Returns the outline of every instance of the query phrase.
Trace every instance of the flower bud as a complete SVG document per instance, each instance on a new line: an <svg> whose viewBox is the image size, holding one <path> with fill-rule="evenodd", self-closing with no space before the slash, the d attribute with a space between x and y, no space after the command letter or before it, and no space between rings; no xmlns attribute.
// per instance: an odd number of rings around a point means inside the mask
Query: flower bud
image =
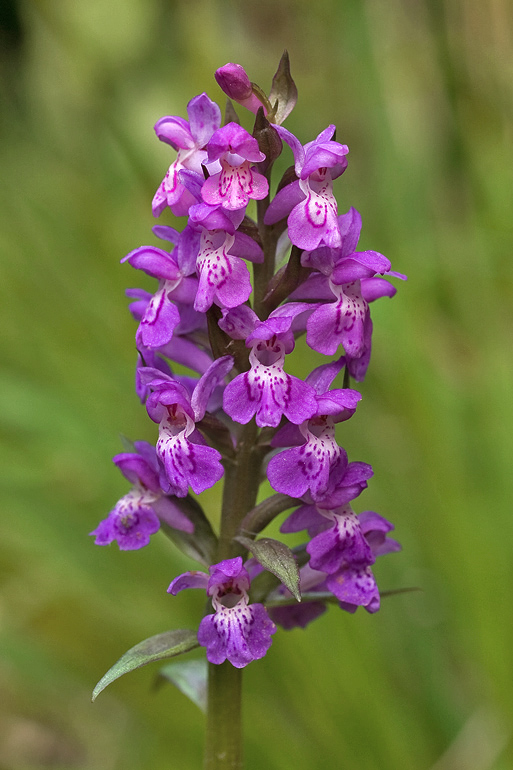
<svg viewBox="0 0 513 770"><path fill-rule="evenodd" d="M233 63L229 63L216 70L215 75L215 79L220 87L228 97L238 102L248 99L252 94L252 85L245 70L241 65Z"/></svg>
<svg viewBox="0 0 513 770"><path fill-rule="evenodd" d="M270 105L267 97L260 87L250 81L246 72L241 65L233 63L229 63L215 71L215 78L218 84L227 96L243 106L255 114L262 105L265 113L270 110Z"/></svg>

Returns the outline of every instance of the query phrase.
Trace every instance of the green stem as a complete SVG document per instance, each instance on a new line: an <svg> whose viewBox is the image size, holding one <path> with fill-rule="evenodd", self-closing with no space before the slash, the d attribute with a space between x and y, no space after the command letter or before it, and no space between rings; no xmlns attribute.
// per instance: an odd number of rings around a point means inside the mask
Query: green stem
<svg viewBox="0 0 513 770"><path fill-rule="evenodd" d="M209 669L206 736L204 763L204 770L242 770L242 721L241 717L242 691L242 670L234 667L228 661L220 665L208 664ZM225 473L222 510L217 561L232 558L241 553L241 546L233 540L243 518L248 511L254 508L258 491L262 451L257 442L257 427L253 419L242 431L237 445L236 460L227 464Z"/></svg>
<svg viewBox="0 0 513 770"><path fill-rule="evenodd" d="M220 665L208 664L209 673L208 680L208 700L206 734L206 745L204 765L204 770L242 770L243 765L242 752L242 716L241 712L242 690L242 669L235 668L228 661Z"/></svg>
<svg viewBox="0 0 513 770"><path fill-rule="evenodd" d="M233 540L245 515L255 506L260 480L260 470L262 455L262 449L257 444L257 436L258 430L254 418L243 430L237 444L235 461L226 465L225 471L221 522L217 557L218 561L234 557L241 553L241 546Z"/></svg>

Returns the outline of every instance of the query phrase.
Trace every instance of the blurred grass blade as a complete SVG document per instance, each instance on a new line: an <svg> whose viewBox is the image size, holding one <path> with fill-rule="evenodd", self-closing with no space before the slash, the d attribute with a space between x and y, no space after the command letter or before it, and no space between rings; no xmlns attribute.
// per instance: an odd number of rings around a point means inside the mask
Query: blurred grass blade
<svg viewBox="0 0 513 770"><path fill-rule="evenodd" d="M165 679L173 684L194 703L199 707L201 711L206 712L207 704L207 663L205 659L169 664L163 667L159 672L159 676Z"/></svg>

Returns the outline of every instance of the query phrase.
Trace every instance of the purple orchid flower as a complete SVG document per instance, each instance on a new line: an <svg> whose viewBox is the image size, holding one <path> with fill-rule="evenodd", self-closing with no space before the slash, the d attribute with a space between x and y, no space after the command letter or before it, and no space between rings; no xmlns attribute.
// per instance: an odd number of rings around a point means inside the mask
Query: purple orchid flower
<svg viewBox="0 0 513 770"><path fill-rule="evenodd" d="M159 423L159 436L156 448L157 454L163 465L164 471L160 477L160 484L167 491L179 497L186 497L189 485L197 495L215 484L223 475L220 453L215 449L205 445L202 436L196 429L196 425L205 415L209 399L213 392L233 366L233 359L228 355L214 361L199 380L191 393L184 384L153 369L141 369L141 373L151 393L146 402L147 411L152 420Z"/></svg>
<svg viewBox="0 0 513 770"><path fill-rule="evenodd" d="M206 145L212 135L221 125L221 113L219 107L203 92L191 100L187 106L189 121L177 116L165 116L155 123L155 131L159 139L169 144L178 152L178 156L169 168L153 199L152 208L154 216L158 217L168 205L176 216L186 215L190 206L195 202L190 193L182 183L179 176L181 170L186 169L201 173L201 166L207 159Z"/></svg>
<svg viewBox="0 0 513 770"><path fill-rule="evenodd" d="M261 174L251 168L251 164L265 161L265 155L259 150L257 140L236 123L228 123L213 134L207 146L208 156L207 166L212 172L212 163L221 164L221 171L212 174L204 183L202 189L203 200L210 205L221 206L225 209L235 211L246 207L250 199L259 200L265 198L269 190L267 179Z"/></svg>
<svg viewBox="0 0 513 770"><path fill-rule="evenodd" d="M91 534L96 537L95 544L105 546L117 540L120 550L135 550L148 545L151 535L159 531L161 519L174 528L190 533L194 532L194 526L165 493L161 488L159 481L159 464L154 447L144 441L134 442L136 453L122 453L115 456L113 461L133 486L132 490L120 499L107 518L103 520Z"/></svg>
<svg viewBox="0 0 513 770"><path fill-rule="evenodd" d="M198 283L197 279L191 275L195 269L194 255L199 243L199 235L189 229L180 234L171 227L159 228L158 234L163 230L162 236L178 244L172 253L153 246L142 246L134 250L124 257L121 262L128 261L132 267L142 270L149 275L159 280L159 289L149 300L144 308L140 305L134 308L140 315L140 322L136 337L137 345L142 348L159 348L169 343L177 326L180 322L180 314L176 303L192 304L196 295ZM138 298L143 299L142 295Z"/></svg>
<svg viewBox="0 0 513 770"><path fill-rule="evenodd" d="M380 609L380 594L371 567L355 563L348 563L337 572L327 576L326 586L339 601L342 609L352 613L360 606L364 606L369 613L374 613ZM383 517L371 511L365 511L358 516L362 532L370 547L373 557L375 557L402 550L400 544L392 538L387 537L387 533L394 529L393 525Z"/></svg>
<svg viewBox="0 0 513 770"><path fill-rule="evenodd" d="M188 270L197 272L198 286L194 300L194 309L203 315L214 302L220 306L232 308L247 301L252 290L249 272L242 259L246 259L253 262L263 262L263 251L252 238L237 230L244 216L242 209L236 211L226 210L219 205L211 205L202 200L203 177L191 172L180 172L180 177L196 202L189 209L189 223L178 241L178 250L185 233L189 232L184 253ZM195 233L195 241L191 236Z"/></svg>
<svg viewBox="0 0 513 770"><path fill-rule="evenodd" d="M273 457L269 463L267 473L271 485L275 490L299 498L304 496L308 489L313 500L322 500L328 489L331 475L340 463L347 467L347 456L335 440L335 424L348 419L353 415L361 396L357 391L349 389L336 389L323 391L328 387L345 362L343 358L337 362L319 367L307 377L306 383L312 386L316 393L317 408L315 413L307 420L297 427L287 425L278 432L270 444L275 447L294 444L299 446L284 451Z"/></svg>
<svg viewBox="0 0 513 770"><path fill-rule="evenodd" d="M353 614L361 605L370 613L378 611L380 607L380 595L372 571L369 567L347 567L336 574L330 576L307 565L300 570L302 591L308 590L310 595L309 600L295 606L294 604L269 608L269 613L273 620L287 630L297 627L303 627L327 610L327 601L324 597L327 591L331 593L338 599L338 607ZM275 591L269 598L274 600L280 598L285 598ZM319 600L312 598L315 594L319 594Z"/></svg>
<svg viewBox="0 0 513 770"><path fill-rule="evenodd" d="M228 253L235 240L234 235L221 231L215 231L203 230L201 237L200 248L197 259L197 268L199 279L198 291L194 303L194 308L198 311L204 313L209 309L214 302L221 307L232 308L244 303L250 297L252 289L249 271L242 259Z"/></svg>
<svg viewBox="0 0 513 770"><path fill-rule="evenodd" d="M373 278L375 285L376 275L390 273L391 264L387 258L375 251L356 252L356 248L361 230L361 218L356 209L352 208L347 213L338 218L341 235L341 244L337 249L321 248L303 256L302 264L320 272L324 276L334 301L323 304L309 317L307 325L307 344L315 350L326 355L334 355L341 343L349 359L361 358L366 349L366 337L369 330L369 308L366 296L366 281ZM381 291L376 284L374 292L375 297L395 294L395 288L385 280L379 279Z"/></svg>
<svg viewBox="0 0 513 770"><path fill-rule="evenodd" d="M203 617L198 630L198 640L201 646L206 647L206 655L209 663L220 664L227 660L236 668L243 668L251 662L265 656L272 642L271 636L275 633L276 627L262 604L249 604L248 592L250 585L250 578L240 556L217 563L209 567L210 576L200 571L193 571L184 573L173 580L168 589L168 593L175 595L186 588L204 588L212 599L214 614Z"/></svg>
<svg viewBox="0 0 513 770"><path fill-rule="evenodd" d="M180 320L173 330L173 335L170 341L163 345L155 348L143 346L141 336L136 334L138 353L136 368L136 392L143 403L148 395L146 382L142 382L138 369L146 367L158 369L171 377L171 371L168 365L161 356L165 356L174 362L187 367L201 375L205 372L212 362L207 333L207 325L205 315L197 312L191 306L177 303ZM128 306L135 320L140 322L145 315L148 306L152 298L151 294L141 289L126 289L126 295L135 300Z"/></svg>
<svg viewBox="0 0 513 770"><path fill-rule="evenodd" d="M310 555L310 566L314 569L330 574L336 573L346 565L359 565L366 566L374 563L375 558L365 537L358 518L349 504L335 510L326 511L318 508L319 513L328 518L332 526L315 536L307 545L307 551Z"/></svg>
<svg viewBox="0 0 513 770"><path fill-rule="evenodd" d="M379 593L371 567L376 557L401 550L401 545L387 535L393 528L392 524L374 512L366 511L357 516L348 505L329 511L318 506L302 506L285 521L281 528L281 532L294 532L306 528L313 537L306 549L310 555L308 586L308 591L329 591L339 600L341 608L352 613L360 606L364 606L369 612L376 612L380 605Z"/></svg>
<svg viewBox="0 0 513 770"><path fill-rule="evenodd" d="M293 134L281 126L274 126L280 136L293 150L295 162L295 171L298 181L291 183L277 193L267 210L264 221L269 226L289 215L287 220L289 236L292 243L302 249L312 251L322 243L331 248L337 248L341 241L337 218L338 205L333 194L332 181L343 173L347 165L348 147L331 140L336 126L330 125L311 142L303 146Z"/></svg>
<svg viewBox="0 0 513 770"><path fill-rule="evenodd" d="M290 303L272 312L267 320L262 323L248 306L242 306L232 311L223 313L223 318L218 325L234 339L245 339L247 346L252 348L249 357L251 367L249 371L241 373L228 384L224 392L223 403L224 410L236 423L247 424L255 414L258 427L268 426L277 427L283 415L295 425L302 423L313 415L318 407L313 387L284 371L285 354L292 351L294 344L292 325L295 318L300 314L311 311L312 307L301 303Z"/></svg>

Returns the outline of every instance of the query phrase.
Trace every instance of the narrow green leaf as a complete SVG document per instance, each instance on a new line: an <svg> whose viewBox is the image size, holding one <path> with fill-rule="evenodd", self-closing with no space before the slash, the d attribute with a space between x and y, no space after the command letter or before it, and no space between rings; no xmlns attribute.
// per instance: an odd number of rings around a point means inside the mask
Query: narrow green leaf
<svg viewBox="0 0 513 770"><path fill-rule="evenodd" d="M271 572L286 586L296 599L297 601L301 601L301 596L299 584L299 569L293 553L290 548L281 542L270 538L261 538L255 541L245 537L241 536L234 538L246 548L251 551L256 559L263 567Z"/></svg>
<svg viewBox="0 0 513 770"><path fill-rule="evenodd" d="M207 704L207 684L208 672L207 663L205 659L176 663L168 664L160 670L159 675L174 685L204 712L206 712Z"/></svg>
<svg viewBox="0 0 513 770"><path fill-rule="evenodd" d="M217 546L217 538L202 508L195 499L189 495L184 498L174 498L173 501L195 526L194 532L190 534L173 528L161 520L161 529L183 553L205 566L211 565L215 560L215 553Z"/></svg>
<svg viewBox="0 0 513 770"><path fill-rule="evenodd" d="M393 589L385 591L380 591L381 598L385 598L390 596L402 594L411 592L422 591L423 589L419 587L404 587L406 588Z"/></svg>
<svg viewBox="0 0 513 770"><path fill-rule="evenodd" d="M329 592L321 591L304 592L301 597L302 602L321 602L339 604L339 599ZM422 590L423 589L413 587L409 588L403 588L379 592L382 599L390 596L417 591ZM289 606L293 603L291 598L281 598L269 599L265 601L267 607L278 607Z"/></svg>
<svg viewBox="0 0 513 770"><path fill-rule="evenodd" d="M94 688L92 697L92 701L110 684L121 676L149 663L174 657L187 652L199 646L196 632L185 629L179 629L159 634L144 640L130 649L111 667Z"/></svg>

